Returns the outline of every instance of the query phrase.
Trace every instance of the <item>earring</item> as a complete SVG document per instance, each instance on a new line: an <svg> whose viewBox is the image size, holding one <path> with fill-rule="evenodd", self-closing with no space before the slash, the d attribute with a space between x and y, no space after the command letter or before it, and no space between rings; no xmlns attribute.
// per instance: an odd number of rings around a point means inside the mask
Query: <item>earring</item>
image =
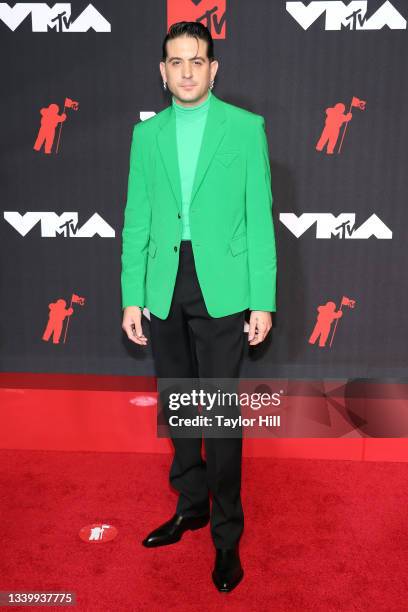
<svg viewBox="0 0 408 612"><path fill-rule="evenodd" d="M163 87L165 91L167 88L167 84L164 80L163 83Z"/></svg>
<svg viewBox="0 0 408 612"><path fill-rule="evenodd" d="M210 88L212 91L214 84L214 80L210 81Z"/></svg>

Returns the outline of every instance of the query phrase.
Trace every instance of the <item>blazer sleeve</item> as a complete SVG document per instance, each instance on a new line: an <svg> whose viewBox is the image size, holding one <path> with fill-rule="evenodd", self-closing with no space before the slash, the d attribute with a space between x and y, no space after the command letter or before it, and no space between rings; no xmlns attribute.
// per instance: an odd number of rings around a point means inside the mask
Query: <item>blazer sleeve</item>
<svg viewBox="0 0 408 612"><path fill-rule="evenodd" d="M145 282L147 258L147 248L150 234L151 214L151 206L146 185L145 164L145 148L143 138L143 124L139 123L134 126L131 145L127 197L124 215L124 221L122 233L121 274L122 302L122 308L129 306L137 306L144 307L145 301Z"/></svg>
<svg viewBox="0 0 408 612"><path fill-rule="evenodd" d="M271 176L268 145L265 129L265 120L261 115L257 115L254 127L252 129L248 148L246 186L246 204L247 238L250 296L249 310L276 311L276 284L277 262L274 225L272 214L272 206L273 198L271 188Z"/></svg>

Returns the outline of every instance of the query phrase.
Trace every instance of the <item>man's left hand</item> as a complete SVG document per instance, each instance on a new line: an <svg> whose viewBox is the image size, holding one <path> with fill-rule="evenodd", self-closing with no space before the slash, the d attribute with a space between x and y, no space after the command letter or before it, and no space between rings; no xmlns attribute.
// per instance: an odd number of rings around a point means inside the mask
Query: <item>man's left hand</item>
<svg viewBox="0 0 408 612"><path fill-rule="evenodd" d="M255 345L261 343L265 338L272 327L272 316L271 312L267 311L251 311L249 325L248 339L249 345Z"/></svg>

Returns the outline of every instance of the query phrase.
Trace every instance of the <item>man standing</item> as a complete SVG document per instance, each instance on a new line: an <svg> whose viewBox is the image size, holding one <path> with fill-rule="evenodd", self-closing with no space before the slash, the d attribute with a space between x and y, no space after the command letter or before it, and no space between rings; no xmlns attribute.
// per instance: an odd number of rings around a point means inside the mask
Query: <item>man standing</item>
<svg viewBox="0 0 408 612"><path fill-rule="evenodd" d="M238 378L244 349L244 316L247 309L251 310L248 341L253 347L263 341L272 326L271 312L275 311L276 258L268 148L263 117L223 101L211 92L219 63L213 57L213 41L209 30L199 22L180 22L171 26L164 40L160 70L164 85L172 94L172 104L153 117L134 126L130 158L128 193L122 237L122 305L124 310L122 327L131 341L142 346L148 344L141 325L143 307L149 308L152 349L157 377L166 378ZM201 455L202 438L173 437L175 452L170 471L170 482L179 493L175 515L146 536L143 543L147 548L178 542L185 531L199 529L211 521L211 534L216 551L212 578L219 591L231 591L244 577L237 546L245 524L240 494L241 479L242 438L205 438L206 462Z"/></svg>

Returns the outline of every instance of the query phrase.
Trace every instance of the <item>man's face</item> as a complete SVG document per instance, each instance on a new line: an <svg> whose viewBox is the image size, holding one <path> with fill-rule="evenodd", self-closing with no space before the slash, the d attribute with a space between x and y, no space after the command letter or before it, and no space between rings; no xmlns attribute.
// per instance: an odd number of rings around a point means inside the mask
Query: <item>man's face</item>
<svg viewBox="0 0 408 612"><path fill-rule="evenodd" d="M199 104L206 99L210 83L215 77L218 67L218 62L214 60L211 65L207 56L207 42L203 40L188 36L183 35L167 42L167 55L166 62L160 62L160 69L163 80L167 82L168 88L175 97L177 102L185 106L193 106Z"/></svg>

